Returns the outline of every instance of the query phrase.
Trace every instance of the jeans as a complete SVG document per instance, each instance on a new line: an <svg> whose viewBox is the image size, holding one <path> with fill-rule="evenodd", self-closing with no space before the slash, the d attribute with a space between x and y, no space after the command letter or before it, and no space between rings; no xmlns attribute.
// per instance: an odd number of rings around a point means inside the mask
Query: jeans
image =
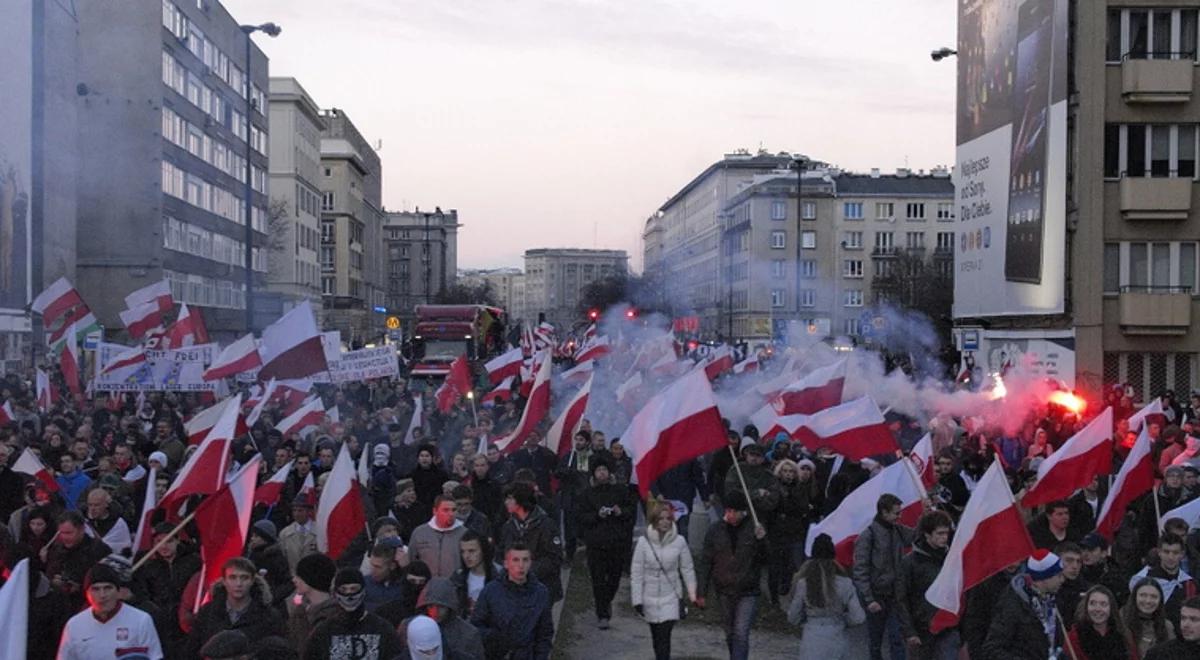
<svg viewBox="0 0 1200 660"><path fill-rule="evenodd" d="M669 660L671 653L671 636L673 627L676 622L672 620L659 623L653 623L649 624L652 638L652 643L655 656L655 660Z"/></svg>
<svg viewBox="0 0 1200 660"><path fill-rule="evenodd" d="M938 634L930 640L915 648L910 647L908 651L908 660L956 660L959 654L960 638L958 630L948 630Z"/></svg>
<svg viewBox="0 0 1200 660"><path fill-rule="evenodd" d="M625 563L627 551L624 546L598 548L588 547L586 555L592 586L595 608L598 619L611 619L612 613L612 602L618 590Z"/></svg>
<svg viewBox="0 0 1200 660"><path fill-rule="evenodd" d="M749 640L751 627L756 617L758 598L757 594L750 595L734 595L723 597L723 626L726 636L730 660L746 660L749 656Z"/></svg>
<svg viewBox="0 0 1200 660"><path fill-rule="evenodd" d="M889 602L879 602L884 608L875 614L867 610L867 620L870 660L883 660L881 648L886 631L890 651L889 656L891 660L902 660L906 659L904 642L902 638L898 620L894 611L894 605Z"/></svg>

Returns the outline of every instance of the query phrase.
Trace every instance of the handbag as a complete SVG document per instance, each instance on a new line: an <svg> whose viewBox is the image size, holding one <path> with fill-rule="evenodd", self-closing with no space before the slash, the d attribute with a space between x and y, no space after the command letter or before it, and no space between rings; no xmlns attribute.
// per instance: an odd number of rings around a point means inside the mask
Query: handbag
<svg viewBox="0 0 1200 660"><path fill-rule="evenodd" d="M672 592L676 595L678 600L679 620L685 620L688 614L688 606L687 599L675 591L674 585L669 579L669 575L655 549L653 543L647 535L646 541L661 570L671 586ZM680 576L681 581L682 583L682 576Z"/></svg>

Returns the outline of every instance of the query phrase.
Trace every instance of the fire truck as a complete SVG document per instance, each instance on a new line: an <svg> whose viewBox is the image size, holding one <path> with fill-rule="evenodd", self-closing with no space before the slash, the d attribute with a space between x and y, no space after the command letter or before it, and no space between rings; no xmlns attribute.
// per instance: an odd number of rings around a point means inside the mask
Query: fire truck
<svg viewBox="0 0 1200 660"><path fill-rule="evenodd" d="M449 372L450 364L461 355L465 354L472 367L472 372L478 372L484 362L504 347L505 312L500 308L483 305L419 305L415 307L416 323L413 331L412 344L414 365L409 375L415 378L442 378Z"/></svg>

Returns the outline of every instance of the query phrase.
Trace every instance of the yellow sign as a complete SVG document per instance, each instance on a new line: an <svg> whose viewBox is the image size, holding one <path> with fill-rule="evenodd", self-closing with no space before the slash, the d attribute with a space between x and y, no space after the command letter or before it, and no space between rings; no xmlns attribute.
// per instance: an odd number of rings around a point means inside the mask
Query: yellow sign
<svg viewBox="0 0 1200 660"><path fill-rule="evenodd" d="M386 325L387 329L392 330L396 330L400 328L401 324L399 317L395 316L388 316L386 319Z"/></svg>

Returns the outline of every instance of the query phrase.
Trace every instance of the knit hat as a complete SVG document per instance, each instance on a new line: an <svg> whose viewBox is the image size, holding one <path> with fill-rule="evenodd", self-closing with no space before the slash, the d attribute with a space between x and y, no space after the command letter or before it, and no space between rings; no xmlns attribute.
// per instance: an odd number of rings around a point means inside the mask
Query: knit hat
<svg viewBox="0 0 1200 660"><path fill-rule="evenodd" d="M295 575L306 583L309 587L318 591L329 592L337 570L336 565L332 559L322 553L313 553L303 557L296 563Z"/></svg>
<svg viewBox="0 0 1200 660"><path fill-rule="evenodd" d="M358 569L346 567L337 571L333 581L333 595L335 600L344 611L351 612L358 610L363 606L366 594L364 577ZM357 585L361 587L354 595L345 595L339 592L339 588L348 585Z"/></svg>
<svg viewBox="0 0 1200 660"><path fill-rule="evenodd" d="M592 461L589 467L592 475L594 478L596 470L602 467L608 469L611 474L612 467L607 460L597 459Z"/></svg>
<svg viewBox="0 0 1200 660"><path fill-rule="evenodd" d="M729 491L726 495L723 501L724 508L744 512L749 510L749 504L744 494L740 491Z"/></svg>
<svg viewBox="0 0 1200 660"><path fill-rule="evenodd" d="M410 477L397 480L394 493L399 494L404 492L410 488L415 488L415 482Z"/></svg>
<svg viewBox="0 0 1200 660"><path fill-rule="evenodd" d="M807 458L803 458L795 462L799 470L800 467L807 466L811 469L815 471L815 465L813 461Z"/></svg>
<svg viewBox="0 0 1200 660"><path fill-rule="evenodd" d="M113 569L118 580L117 586L128 586L132 581L132 562L127 558L123 556L115 554L110 554L99 561L98 563Z"/></svg>
<svg viewBox="0 0 1200 660"><path fill-rule="evenodd" d="M251 651L249 639L241 630L232 629L220 632L209 639L200 650L201 655L208 660L222 660L236 658L249 654Z"/></svg>
<svg viewBox="0 0 1200 660"><path fill-rule="evenodd" d="M276 542L278 538L278 534L276 526L269 520L264 519L255 522L252 528L252 533L256 533L270 543Z"/></svg>
<svg viewBox="0 0 1200 660"><path fill-rule="evenodd" d="M827 534L821 533L814 539L811 552L811 558L816 559L826 559L831 560L835 559L836 555L835 547L831 537Z"/></svg>
<svg viewBox="0 0 1200 660"><path fill-rule="evenodd" d="M175 528L175 526L168 522L164 521L156 524L153 528L153 535L155 539L159 536L171 533Z"/></svg>
<svg viewBox="0 0 1200 660"><path fill-rule="evenodd" d="M385 444L377 444L373 450L373 465L376 467L380 467L388 465L391 456L389 447Z"/></svg>
<svg viewBox="0 0 1200 660"><path fill-rule="evenodd" d="M120 587L122 584L119 573L113 568L103 563L99 563L91 567L87 573L84 580L83 589L88 590L92 585L105 583Z"/></svg>
<svg viewBox="0 0 1200 660"><path fill-rule="evenodd" d="M309 495L305 493L299 493L293 500L291 506L294 508L304 508L313 509L313 503L310 499Z"/></svg>
<svg viewBox="0 0 1200 660"><path fill-rule="evenodd" d="M371 525L372 538L377 538L379 534L379 530L382 526L389 525L395 528L399 533L403 528L399 522L395 518L388 516L384 516L376 519Z"/></svg>
<svg viewBox="0 0 1200 660"><path fill-rule="evenodd" d="M1062 572L1062 565L1059 557L1054 553L1044 549L1036 549L1027 562L1027 572L1034 581L1042 581L1050 579Z"/></svg>
<svg viewBox="0 0 1200 660"><path fill-rule="evenodd" d="M164 452L160 451L155 451L150 454L147 461L157 461L165 470L169 465L168 458Z"/></svg>
<svg viewBox="0 0 1200 660"><path fill-rule="evenodd" d="M739 452L740 452L749 446L755 446L756 444L755 439L749 436L743 436L740 441L739 446Z"/></svg>
<svg viewBox="0 0 1200 660"><path fill-rule="evenodd" d="M442 635L438 624L432 619L423 615L419 615L412 618L407 625L406 638L409 654L414 658L428 658L432 660L439 660L443 659Z"/></svg>
<svg viewBox="0 0 1200 660"><path fill-rule="evenodd" d="M761 456L764 455L764 450L762 446L755 443L751 443L742 447L741 451L742 457L753 453Z"/></svg>
<svg viewBox="0 0 1200 660"><path fill-rule="evenodd" d="M1097 533L1092 532L1083 537L1083 538L1080 542L1080 547L1085 550L1106 549L1109 547L1109 543L1104 537Z"/></svg>
<svg viewBox="0 0 1200 660"><path fill-rule="evenodd" d="M1178 476L1182 478L1184 475L1184 470L1182 466L1178 465L1169 465L1163 472L1164 476Z"/></svg>

